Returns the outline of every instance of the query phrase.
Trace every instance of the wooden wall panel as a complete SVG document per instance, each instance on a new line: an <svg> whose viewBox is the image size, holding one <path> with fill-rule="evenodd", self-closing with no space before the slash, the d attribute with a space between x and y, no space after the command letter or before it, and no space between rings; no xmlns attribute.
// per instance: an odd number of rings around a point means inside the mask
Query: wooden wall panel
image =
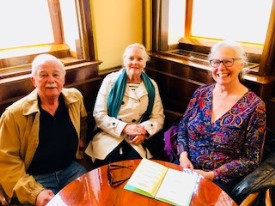
<svg viewBox="0 0 275 206"><path fill-rule="evenodd" d="M201 85L209 83L213 81L210 70L203 68L199 68L192 65L185 64L180 61L182 60L174 59L174 60L170 57L162 56L158 54L151 54L151 60L147 63L146 73L158 83L159 88L165 110L169 110L181 113L185 113L184 112L194 91Z"/></svg>
<svg viewBox="0 0 275 206"><path fill-rule="evenodd" d="M98 74L98 66L101 62L85 62L80 64L74 65L66 66L66 78L65 87L74 87L80 90L84 97L84 103L88 112L90 112L93 108L94 103L97 92L101 83L102 79ZM25 75L21 75L16 77L12 77L3 79L0 79L0 115L2 114L6 107L10 105L14 102L30 93L34 88L30 80L30 73Z"/></svg>

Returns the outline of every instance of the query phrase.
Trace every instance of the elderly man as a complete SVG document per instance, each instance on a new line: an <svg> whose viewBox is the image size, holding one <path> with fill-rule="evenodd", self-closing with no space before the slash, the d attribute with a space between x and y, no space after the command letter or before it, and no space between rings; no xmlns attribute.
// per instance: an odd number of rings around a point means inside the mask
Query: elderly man
<svg viewBox="0 0 275 206"><path fill-rule="evenodd" d="M83 102L83 98L80 92L73 88L68 89L63 88L65 81L65 71L63 63L53 56L48 54L37 55L32 64L31 80L35 88L30 94L8 107L2 115L0 121L0 183L4 189L8 197L16 200L23 204L42 206L47 204L59 190L74 179L85 173L86 169L74 160L82 157L79 148L80 138L82 133L80 128L86 128L80 125L85 122L86 112Z"/></svg>

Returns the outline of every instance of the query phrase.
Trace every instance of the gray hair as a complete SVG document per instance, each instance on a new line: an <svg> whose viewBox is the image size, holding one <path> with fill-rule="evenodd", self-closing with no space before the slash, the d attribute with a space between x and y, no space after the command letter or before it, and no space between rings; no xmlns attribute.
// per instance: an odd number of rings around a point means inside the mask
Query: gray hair
<svg viewBox="0 0 275 206"><path fill-rule="evenodd" d="M54 56L50 54L39 54L41 55L37 55L34 59L32 63L32 68L31 75L34 76L36 75L37 69L41 67L44 64L48 62L51 62L56 64L61 68L62 72L64 75L65 77L66 72L64 66L64 65L59 59Z"/></svg>
<svg viewBox="0 0 275 206"><path fill-rule="evenodd" d="M128 45L124 51L123 55L123 59L125 58L129 49L133 48L137 48L142 50L146 58L146 61L149 61L150 59L150 57L147 53L146 49L144 45L139 43L132 43L134 44L130 44L129 47Z"/></svg>
<svg viewBox="0 0 275 206"><path fill-rule="evenodd" d="M212 47L210 52L208 56L208 60L211 60L216 52L220 49L223 48L229 48L233 50L236 54L238 58L240 58L244 65L244 67L240 73L239 74L239 79L242 80L244 75L247 71L247 68L246 70L245 66L247 63L247 58L246 53L244 49L239 43L232 41L223 41L216 44Z"/></svg>
<svg viewBox="0 0 275 206"><path fill-rule="evenodd" d="M244 49L239 43L235 42L225 41L223 41L216 44L212 47L210 52L208 56L208 60L210 60L214 57L213 56L219 49L224 48L229 48L233 50L234 50L237 55L238 58L242 58L241 59L245 65L247 62L247 58L246 53Z"/></svg>

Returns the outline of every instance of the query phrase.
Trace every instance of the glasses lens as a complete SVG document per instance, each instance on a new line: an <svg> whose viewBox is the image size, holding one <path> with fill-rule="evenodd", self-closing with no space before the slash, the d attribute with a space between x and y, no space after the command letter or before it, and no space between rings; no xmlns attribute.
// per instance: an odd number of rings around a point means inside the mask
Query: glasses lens
<svg viewBox="0 0 275 206"><path fill-rule="evenodd" d="M128 169L132 167L132 165L127 166L112 164L108 164L107 171L107 176L109 185L113 187L116 187L120 185L130 178L131 175L130 175L126 178L125 178L118 180L115 181L111 172L113 170L121 169L125 168L129 168Z"/></svg>
<svg viewBox="0 0 275 206"><path fill-rule="evenodd" d="M220 64L220 60L214 59L212 60L210 60L210 65L213 67L218 67Z"/></svg>
<svg viewBox="0 0 275 206"><path fill-rule="evenodd" d="M225 59L224 58L223 63L226 67L229 67L233 65L234 61L234 59Z"/></svg>

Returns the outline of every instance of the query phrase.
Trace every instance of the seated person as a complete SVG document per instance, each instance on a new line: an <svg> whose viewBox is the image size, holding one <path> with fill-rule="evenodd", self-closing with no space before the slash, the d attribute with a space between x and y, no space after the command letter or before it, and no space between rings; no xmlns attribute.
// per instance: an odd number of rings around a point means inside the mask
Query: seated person
<svg viewBox="0 0 275 206"><path fill-rule="evenodd" d="M31 80L35 88L30 94L8 107L2 115L0 121L0 172L1 176L0 183L8 197L16 200L23 204L42 206L46 205L60 189L73 180L86 172L86 170L83 166L76 162L76 158L81 158L81 154L79 148L81 121L87 114L83 102L82 94L74 88L68 89L63 88L65 81L65 70L62 62L53 56L48 54L37 55L32 64Z"/></svg>
<svg viewBox="0 0 275 206"><path fill-rule="evenodd" d="M246 87L241 83L239 78L246 62L246 56L242 47L238 43L224 41L219 43L212 47L209 57L210 65L212 69L212 76L215 82L210 84L201 86L195 91L183 116L179 124L177 140L177 149L180 156L180 165L186 168L193 169L206 178L214 182L229 194L236 184L245 176L256 168L260 164L263 152L263 146L265 138L266 122L266 110L264 102L253 92Z"/></svg>
<svg viewBox="0 0 275 206"><path fill-rule="evenodd" d="M147 61L149 57L144 46L140 44L136 43L128 46L123 55L123 62L124 68L117 72L107 75L103 81L96 100L93 114L97 126L100 130L92 139L89 143L85 151L92 159L95 167L121 160L145 158L151 158L152 156L150 152L143 143L145 139L162 129L164 121L163 107L156 82L148 77L144 71Z"/></svg>

